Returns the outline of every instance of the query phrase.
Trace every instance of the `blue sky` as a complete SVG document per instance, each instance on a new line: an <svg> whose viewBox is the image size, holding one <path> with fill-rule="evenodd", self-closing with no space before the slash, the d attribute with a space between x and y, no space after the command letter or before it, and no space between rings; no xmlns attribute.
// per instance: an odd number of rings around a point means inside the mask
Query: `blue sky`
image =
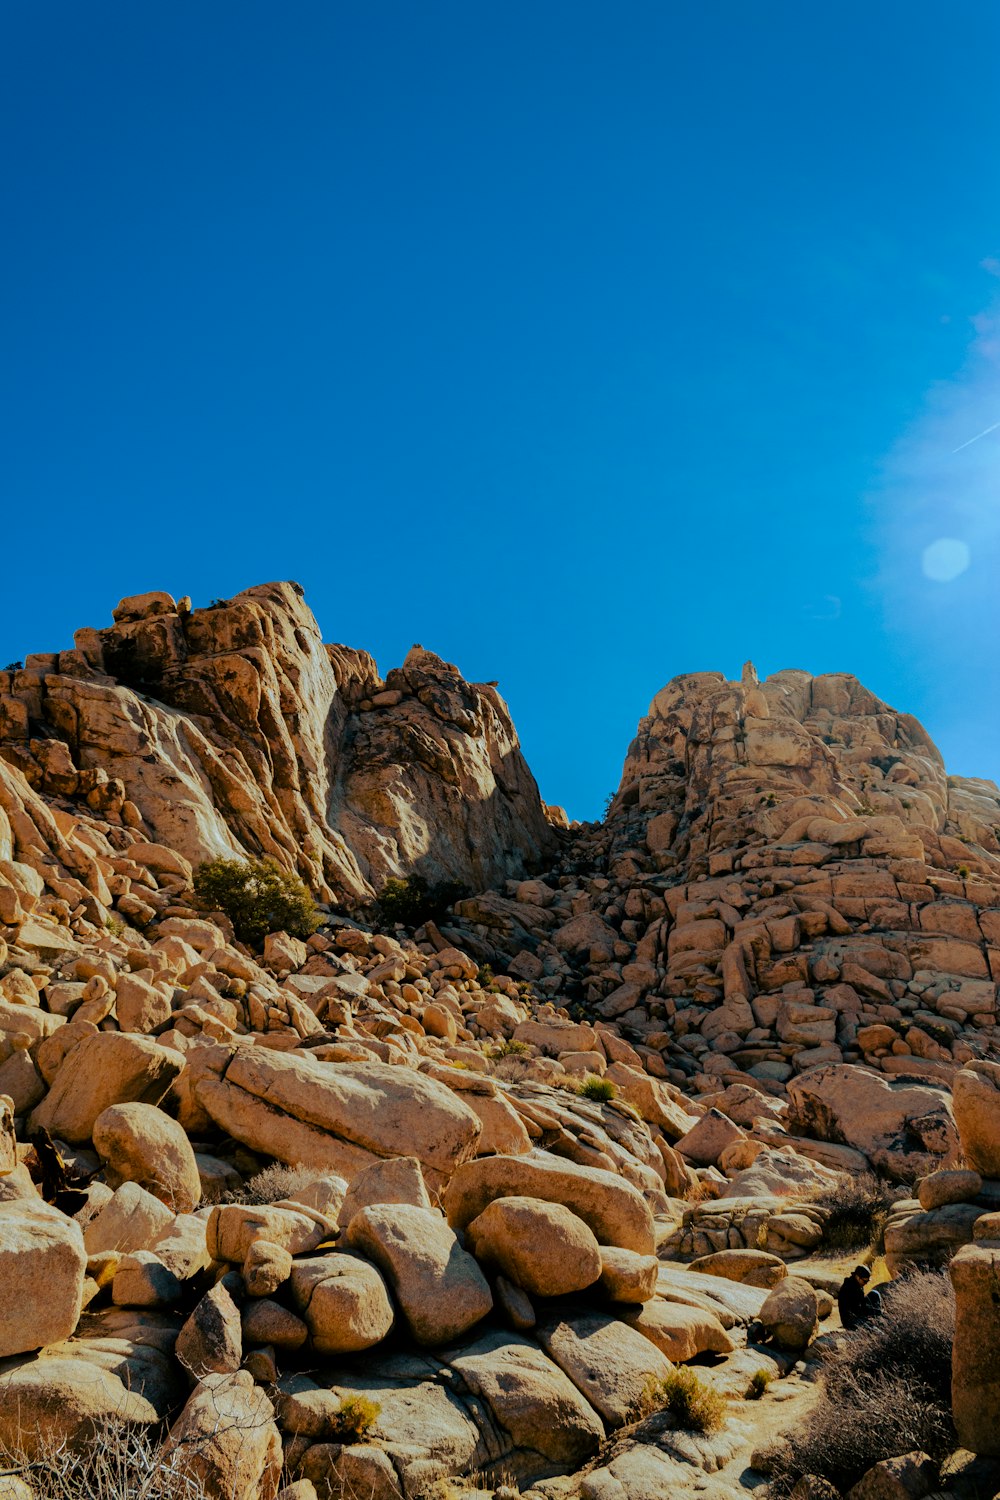
<svg viewBox="0 0 1000 1500"><path fill-rule="evenodd" d="M4 500L0 662L69 644L76 625L104 625L120 595L160 587L204 602L277 577L301 581L327 638L371 649L385 672L418 640L480 680L499 678L544 796L583 818L599 813L647 701L669 677L687 670L845 670L926 723L956 773L1000 777L998 603L1000 428L962 447L1000 418L1000 10L992 0L866 0L862 3L503 0L171 4L14 2L0 19L3 236L0 246L0 471Z"/></svg>

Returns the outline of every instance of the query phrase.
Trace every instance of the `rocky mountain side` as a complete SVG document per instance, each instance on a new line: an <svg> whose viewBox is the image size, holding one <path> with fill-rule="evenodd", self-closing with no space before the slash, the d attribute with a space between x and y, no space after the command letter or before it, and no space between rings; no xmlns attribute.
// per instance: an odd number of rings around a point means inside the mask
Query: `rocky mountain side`
<svg viewBox="0 0 1000 1500"><path fill-rule="evenodd" d="M858 1258L872 1262L891 1322L910 1273L956 1329L949 1411L922 1394L933 1455L887 1439L849 1477L802 1469L797 1500L851 1498L989 1494L1000 1371L995 1287L1000 1271L1000 795L991 783L949 778L924 730L845 676L681 676L659 693L641 723L605 822L571 827L542 807L503 702L418 647L383 683L365 654L324 646L295 586L283 583L198 612L164 594L121 601L110 630L78 633L76 648L0 675L0 1376L0 1496L45 1500L44 1470L125 1426L169 1494L239 1500L451 1500L458 1491L527 1492L536 1500L644 1500L663 1494L736 1500L791 1460L778 1435L807 1427L831 1355L854 1358L832 1297ZM213 854L267 853L310 879L323 922L307 941L276 931L255 951L193 896L191 863ZM436 923L378 928L366 903L388 874L457 878L469 892ZM949 1441L981 1467L942 1462Z"/></svg>
<svg viewBox="0 0 1000 1500"><path fill-rule="evenodd" d="M74 649L30 656L21 668L0 673L0 756L66 813L90 808L195 862L218 855L267 855L300 872L323 899L360 898L381 885L387 875L415 872L482 888L517 873L551 846L550 828L507 710L494 686L467 684L455 668L417 646L383 682L369 653L325 644L297 584L259 586L199 611L163 592L122 599L110 628L77 630Z"/></svg>

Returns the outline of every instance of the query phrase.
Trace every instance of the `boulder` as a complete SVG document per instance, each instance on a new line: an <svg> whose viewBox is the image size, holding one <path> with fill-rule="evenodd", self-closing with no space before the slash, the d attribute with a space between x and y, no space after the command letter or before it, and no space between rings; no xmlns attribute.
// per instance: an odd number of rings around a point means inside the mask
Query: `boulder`
<svg viewBox="0 0 1000 1500"><path fill-rule="evenodd" d="M111 1105L135 1102L157 1105L165 1096L171 1084L184 1067L184 1056L147 1038L112 1032L99 1032L83 1038L61 1064L48 1095L30 1116L33 1129L45 1128L52 1136L78 1145L91 1141L96 1119Z"/></svg>
<svg viewBox="0 0 1000 1500"><path fill-rule="evenodd" d="M0 1447L22 1450L29 1461L65 1443L76 1450L86 1446L111 1425L152 1426L164 1418L182 1393L173 1360L155 1348L136 1345L124 1338L101 1342L104 1347L90 1351L86 1343L57 1344L39 1356L0 1363Z"/></svg>
<svg viewBox="0 0 1000 1500"><path fill-rule="evenodd" d="M273 1418L273 1406L248 1371L240 1370L230 1374L211 1374L199 1382L170 1431L163 1449L164 1460L180 1474L195 1481L204 1500L273 1500L279 1487L282 1464L281 1438Z"/></svg>
<svg viewBox="0 0 1000 1500"><path fill-rule="evenodd" d="M761 1308L759 1318L765 1332L780 1348L795 1352L805 1349L815 1335L818 1324L819 1308L816 1290L801 1277L787 1276L773 1289Z"/></svg>
<svg viewBox="0 0 1000 1500"><path fill-rule="evenodd" d="M977 1198L983 1187L982 1178L978 1172L966 1169L942 1169L920 1180L917 1186L917 1196L921 1206L927 1212L950 1204L967 1203Z"/></svg>
<svg viewBox="0 0 1000 1500"><path fill-rule="evenodd" d="M224 1085L318 1131L333 1135L373 1157L416 1156L424 1166L445 1175L475 1151L481 1128L478 1117L449 1089L413 1069L377 1063L323 1063L299 1054L284 1054L260 1048L243 1048L235 1055L226 1072ZM213 1113L212 1100L207 1096L204 1106Z"/></svg>
<svg viewBox="0 0 1000 1500"><path fill-rule="evenodd" d="M93 1145L104 1163L106 1179L113 1188L126 1181L136 1182L173 1209L175 1213L188 1213L198 1206L201 1194L201 1182L195 1155L187 1136L179 1124L155 1106L143 1103L114 1104L98 1115L93 1128Z"/></svg>
<svg viewBox="0 0 1000 1500"><path fill-rule="evenodd" d="M117 1252L109 1252L118 1261L112 1279L112 1301L117 1306L140 1308L170 1307L180 1300L181 1288L177 1276L151 1251L139 1250L119 1256Z"/></svg>
<svg viewBox="0 0 1000 1500"><path fill-rule="evenodd" d="M355 1214L365 1207L377 1203L407 1203L430 1210L431 1205L418 1160L416 1156L404 1156L377 1162L360 1172L352 1179L340 1210L338 1222L342 1228L346 1228Z"/></svg>
<svg viewBox="0 0 1000 1500"><path fill-rule="evenodd" d="M592 1285L601 1276L602 1260L597 1242L589 1227L566 1207L525 1197L508 1197L495 1200L465 1228L466 1245L484 1268L500 1273L531 1295L550 1297L581 1291Z"/></svg>
<svg viewBox="0 0 1000 1500"><path fill-rule="evenodd" d="M773 1288L787 1276L787 1266L779 1256L755 1249L727 1249L699 1257L689 1263L688 1270L720 1277L755 1287Z"/></svg>
<svg viewBox="0 0 1000 1500"><path fill-rule="evenodd" d="M147 1249L174 1224L174 1216L171 1210L136 1183L127 1182L117 1189L84 1230L84 1241L88 1255L115 1250L127 1253Z"/></svg>
<svg viewBox="0 0 1000 1500"><path fill-rule="evenodd" d="M293 1256L307 1253L315 1248L334 1231L334 1226L319 1215L293 1206L232 1204L213 1206L207 1224L207 1244L210 1255L215 1259L243 1265L252 1245L260 1239L283 1248Z"/></svg>
<svg viewBox="0 0 1000 1500"><path fill-rule="evenodd" d="M393 1307L382 1276L375 1266L357 1256L339 1253L329 1253L320 1257L295 1260L292 1267L289 1284L293 1303L307 1325L317 1352L328 1354L352 1353L372 1347L386 1337L394 1323Z"/></svg>
<svg viewBox="0 0 1000 1500"><path fill-rule="evenodd" d="M706 1352L724 1354L731 1353L735 1345L717 1315L708 1309L662 1298L656 1297L635 1310L623 1311L620 1315L629 1326L653 1344L671 1362L687 1362Z"/></svg>
<svg viewBox="0 0 1000 1500"><path fill-rule="evenodd" d="M620 1427L641 1413L650 1385L666 1378L672 1365L648 1339L615 1318L600 1314L591 1314L566 1319L544 1325L537 1334L544 1349L610 1427Z"/></svg>
<svg viewBox="0 0 1000 1500"><path fill-rule="evenodd" d="M687 1160L697 1166L712 1166L717 1164L721 1155L728 1148L745 1140L745 1133L717 1109L710 1108L687 1133L674 1143L674 1148Z"/></svg>
<svg viewBox="0 0 1000 1500"><path fill-rule="evenodd" d="M500 1429L509 1433L515 1447L538 1455L563 1469L574 1469L595 1453L606 1435L600 1417L576 1385L537 1345L513 1334L490 1331L449 1358L449 1365L462 1379L470 1391L485 1402Z"/></svg>
<svg viewBox="0 0 1000 1500"><path fill-rule="evenodd" d="M1000 1178L1000 1064L978 1059L959 1071L953 1079L953 1108L964 1155L969 1165L986 1178Z"/></svg>
<svg viewBox="0 0 1000 1500"><path fill-rule="evenodd" d="M201 1298L181 1328L175 1347L175 1356L196 1381L209 1374L227 1374L239 1369L242 1357L242 1341L240 1313L226 1285L220 1281Z"/></svg>
<svg viewBox="0 0 1000 1500"><path fill-rule="evenodd" d="M921 1500L928 1495L939 1490L937 1466L926 1453L916 1451L883 1460L872 1467L847 1493L847 1500Z"/></svg>
<svg viewBox="0 0 1000 1500"><path fill-rule="evenodd" d="M888 1078L859 1065L834 1064L813 1068L788 1081L788 1129L792 1132L845 1144L863 1152L876 1168L900 1180L912 1180L913 1175L924 1175L957 1159L959 1139L947 1088Z"/></svg>
<svg viewBox="0 0 1000 1500"><path fill-rule="evenodd" d="M956 1319L952 1358L952 1408L960 1445L979 1455L1000 1456L1000 1424L996 1418L1000 1408L1000 1248L976 1243L961 1248L951 1262L949 1269L956 1300Z"/></svg>
<svg viewBox="0 0 1000 1500"><path fill-rule="evenodd" d="M3 1299L3 1314L0 1320L0 1359L33 1350L67 1339L76 1327L82 1310L87 1257L80 1228L74 1221L40 1199L17 1199L0 1203L0 1283Z"/></svg>
<svg viewBox="0 0 1000 1500"><path fill-rule="evenodd" d="M640 1256L634 1252L616 1247L605 1246L600 1250L601 1264L600 1286L603 1292L611 1301L629 1304L639 1304L647 1301L655 1295L659 1265L657 1256Z"/></svg>
<svg viewBox="0 0 1000 1500"><path fill-rule="evenodd" d="M444 1203L450 1226L462 1230L496 1198L515 1196L562 1204L589 1226L600 1245L616 1245L643 1255L655 1254L655 1236L651 1211L638 1188L603 1169L580 1166L539 1151L526 1156L481 1158L459 1166L445 1190Z"/></svg>
<svg viewBox="0 0 1000 1500"><path fill-rule="evenodd" d="M283 1246L262 1239L253 1241L249 1247L243 1265L243 1281L248 1295L252 1297L268 1297L287 1281L292 1271L293 1261L291 1253Z"/></svg>
<svg viewBox="0 0 1000 1500"><path fill-rule="evenodd" d="M347 1232L348 1244L374 1262L386 1274L413 1337L422 1345L437 1345L459 1337L489 1312L493 1304L489 1287L472 1256L462 1249L453 1231L439 1215L413 1205L369 1205L354 1217Z"/></svg>

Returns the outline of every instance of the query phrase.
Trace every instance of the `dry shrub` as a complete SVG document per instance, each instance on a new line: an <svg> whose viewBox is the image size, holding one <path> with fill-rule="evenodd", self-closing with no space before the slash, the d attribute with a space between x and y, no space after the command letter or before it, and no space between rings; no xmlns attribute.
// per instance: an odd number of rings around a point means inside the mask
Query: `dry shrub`
<svg viewBox="0 0 1000 1500"><path fill-rule="evenodd" d="M313 1170L274 1163L246 1181L242 1188L225 1194L222 1201L229 1204L241 1204L251 1206L263 1206L294 1196L295 1192L304 1188L316 1180L317 1173Z"/></svg>
<svg viewBox="0 0 1000 1500"><path fill-rule="evenodd" d="M616 1086L613 1081L594 1074L588 1074L581 1082L576 1085L574 1092L579 1096L597 1102L607 1102L615 1098L617 1091Z"/></svg>
<svg viewBox="0 0 1000 1500"><path fill-rule="evenodd" d="M40 1455L29 1460L21 1454L0 1449L0 1495L7 1475L23 1480L37 1500L203 1500L203 1488L195 1478L180 1471L174 1458L164 1458L157 1435L113 1422L104 1426L92 1442L78 1451L63 1443L43 1445Z"/></svg>
<svg viewBox="0 0 1000 1500"><path fill-rule="evenodd" d="M718 1430L724 1421L726 1410L726 1401L715 1388L699 1378L695 1371L685 1366L677 1366L662 1380L651 1380L644 1394L642 1406L646 1414L665 1407L681 1428L706 1433Z"/></svg>
<svg viewBox="0 0 1000 1500"><path fill-rule="evenodd" d="M838 1352L828 1359L823 1375L821 1397L800 1427L790 1434L772 1462L772 1496L787 1497L797 1480L807 1474L819 1475L845 1492L879 1461L919 1449L940 1461L956 1444L950 1409L951 1347L954 1331L954 1300L947 1272L917 1274L882 1288L885 1313L845 1337Z"/></svg>
<svg viewBox="0 0 1000 1500"><path fill-rule="evenodd" d="M893 1205L904 1194L902 1189L892 1187L870 1173L856 1178L846 1176L832 1189L820 1192L813 1201L829 1212L823 1227L823 1248L830 1250L857 1251L869 1248L880 1248L886 1220Z"/></svg>

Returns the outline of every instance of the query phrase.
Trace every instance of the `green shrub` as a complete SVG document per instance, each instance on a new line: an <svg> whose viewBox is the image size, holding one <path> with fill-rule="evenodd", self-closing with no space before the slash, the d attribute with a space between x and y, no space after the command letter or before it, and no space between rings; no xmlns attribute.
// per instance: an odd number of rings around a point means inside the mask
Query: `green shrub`
<svg viewBox="0 0 1000 1500"><path fill-rule="evenodd" d="M331 1435L336 1442L352 1443L361 1441L375 1424L381 1412L381 1407L378 1403L357 1394L345 1395L339 1409L331 1418Z"/></svg>
<svg viewBox="0 0 1000 1500"><path fill-rule="evenodd" d="M127 925L121 916L116 913L109 913L106 917L104 923L105 928L112 936L119 937L123 936L127 929Z"/></svg>
<svg viewBox="0 0 1000 1500"><path fill-rule="evenodd" d="M19 661L12 661L5 666L4 671L11 673L16 673L23 670L23 662Z"/></svg>
<svg viewBox="0 0 1000 1500"><path fill-rule="evenodd" d="M787 1497L799 1478L807 1474L817 1474L845 1492L878 1462L919 1449L939 1461L957 1445L950 1409L952 1343L954 1334L954 1299L947 1272L919 1273L879 1288L883 1296L883 1314L845 1337L837 1352L828 1358L823 1374L820 1399L774 1454L771 1461L772 1496Z"/></svg>
<svg viewBox="0 0 1000 1500"><path fill-rule="evenodd" d="M774 1379L773 1373L768 1369L761 1367L756 1370L751 1378L747 1394L747 1399L757 1400L763 1396Z"/></svg>
<svg viewBox="0 0 1000 1500"><path fill-rule="evenodd" d="M484 1050L488 1058L492 1060L498 1060L510 1056L522 1056L532 1053L532 1048L530 1044L517 1040L504 1038L486 1045Z"/></svg>
<svg viewBox="0 0 1000 1500"><path fill-rule="evenodd" d="M400 924L414 929L429 921L436 921L442 918L450 906L465 893L458 882L442 882L431 885L421 876L416 874L404 879L391 877L386 880L375 903L375 916L387 925Z"/></svg>
<svg viewBox="0 0 1000 1500"><path fill-rule="evenodd" d="M970 866L963 864L959 864L956 869L956 874L960 879L967 880L970 875Z"/></svg>
<svg viewBox="0 0 1000 1500"><path fill-rule="evenodd" d="M200 865L194 875L195 894L206 906L223 911L232 922L237 939L257 947L270 932L283 931L294 937L305 938L315 932L320 923L313 899L307 887L298 875L283 871L274 860L241 860L220 858Z"/></svg>
<svg viewBox="0 0 1000 1500"><path fill-rule="evenodd" d="M599 1102L611 1101L615 1097L617 1090L615 1084L610 1080L594 1074L589 1074L577 1085L575 1092L579 1096Z"/></svg>
<svg viewBox="0 0 1000 1500"><path fill-rule="evenodd" d="M894 1203L902 1195L902 1190L890 1186L872 1174L864 1174L856 1178L845 1177L831 1190L820 1193L813 1201L830 1212L824 1222L822 1244L825 1249L847 1251L879 1248L886 1220Z"/></svg>
<svg viewBox="0 0 1000 1500"><path fill-rule="evenodd" d="M699 1378L695 1371L685 1366L677 1366L661 1381L652 1381L647 1390L644 1403L649 1411L666 1408L681 1428L706 1433L718 1430L724 1421L726 1410L726 1400L717 1390Z"/></svg>

